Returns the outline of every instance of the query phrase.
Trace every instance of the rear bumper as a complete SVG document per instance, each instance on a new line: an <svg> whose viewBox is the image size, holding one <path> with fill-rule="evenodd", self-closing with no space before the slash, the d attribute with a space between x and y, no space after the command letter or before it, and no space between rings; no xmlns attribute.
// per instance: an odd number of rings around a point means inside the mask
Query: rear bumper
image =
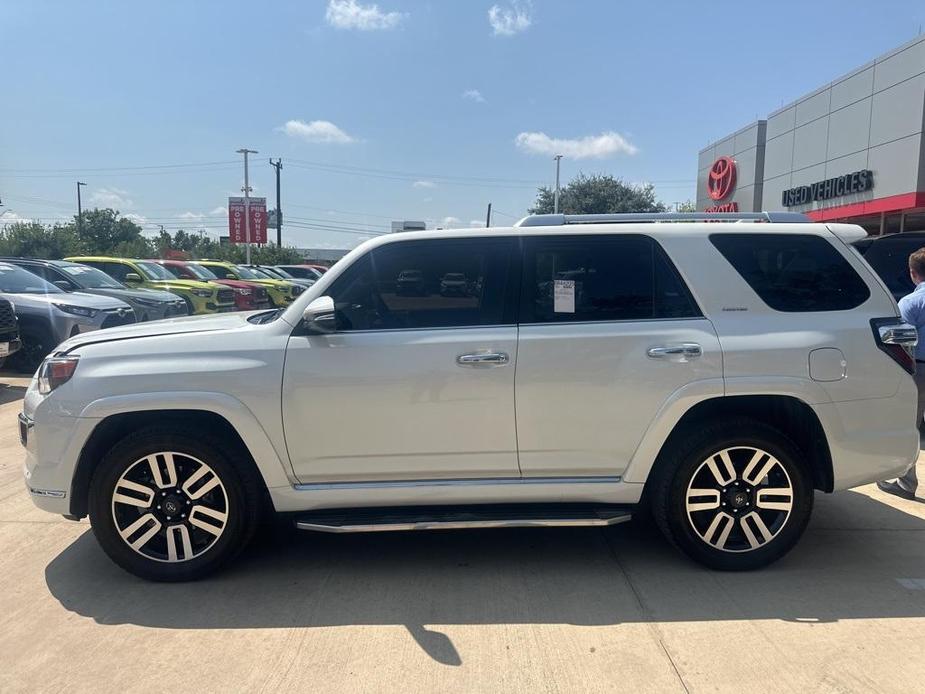
<svg viewBox="0 0 925 694"><path fill-rule="evenodd" d="M812 405L826 433L833 462L833 478L835 490L846 489L902 475L917 460L920 449L920 438L916 423L917 390L911 377L903 380L899 390L894 397L819 404Z"/></svg>

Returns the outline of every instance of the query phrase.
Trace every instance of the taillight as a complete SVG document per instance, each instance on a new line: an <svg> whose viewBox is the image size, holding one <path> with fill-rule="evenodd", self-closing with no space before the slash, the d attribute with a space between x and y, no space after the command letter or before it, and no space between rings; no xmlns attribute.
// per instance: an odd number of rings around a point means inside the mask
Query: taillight
<svg viewBox="0 0 925 694"><path fill-rule="evenodd" d="M48 394L71 379L76 369L79 360L79 356L64 356L62 357L47 357L40 366L37 373L38 389L41 394Z"/></svg>
<svg viewBox="0 0 925 694"><path fill-rule="evenodd" d="M871 319L871 324L877 346L891 357L905 370L911 374L915 374L916 366L914 351L918 341L917 328L896 317L888 318Z"/></svg>

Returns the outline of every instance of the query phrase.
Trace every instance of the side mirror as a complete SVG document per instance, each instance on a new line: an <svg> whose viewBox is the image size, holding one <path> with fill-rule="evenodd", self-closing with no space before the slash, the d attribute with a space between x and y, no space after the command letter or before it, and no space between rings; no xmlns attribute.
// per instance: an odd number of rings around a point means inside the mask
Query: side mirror
<svg viewBox="0 0 925 694"><path fill-rule="evenodd" d="M140 275L134 272L130 272L125 275L124 282L127 284L138 284L142 282L142 279Z"/></svg>
<svg viewBox="0 0 925 694"><path fill-rule="evenodd" d="M70 292L73 291L73 287L68 281L62 280L57 280L52 283L60 289L66 292Z"/></svg>
<svg viewBox="0 0 925 694"><path fill-rule="evenodd" d="M333 299L328 296L322 296L313 300L305 309L302 316L303 326L309 334L328 334L336 332L336 326L335 307Z"/></svg>

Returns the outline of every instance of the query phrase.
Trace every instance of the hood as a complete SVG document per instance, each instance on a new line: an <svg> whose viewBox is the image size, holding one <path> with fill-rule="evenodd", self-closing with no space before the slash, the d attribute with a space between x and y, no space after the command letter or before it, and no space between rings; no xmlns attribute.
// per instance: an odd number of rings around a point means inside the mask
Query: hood
<svg viewBox="0 0 925 694"><path fill-rule="evenodd" d="M215 280L211 280L211 282L234 288L242 288L251 289L258 285L258 283L254 281L250 281L230 279L217 279Z"/></svg>
<svg viewBox="0 0 925 694"><path fill-rule="evenodd" d="M230 330L247 324L247 317L252 312L239 312L196 316L191 316L119 326L81 334L73 337L60 344L56 351L62 352L72 350L87 345L113 341L177 334Z"/></svg>
<svg viewBox="0 0 925 694"><path fill-rule="evenodd" d="M289 280L279 280L258 278L260 279L246 280L249 282L261 285L266 287L278 289L287 292L289 292L294 285Z"/></svg>
<svg viewBox="0 0 925 694"><path fill-rule="evenodd" d="M124 297L128 299L139 299L163 302L172 302L182 301L182 298L170 292L158 290L141 288L114 288L106 287L92 290L101 294L107 294L116 297Z"/></svg>
<svg viewBox="0 0 925 694"><path fill-rule="evenodd" d="M12 293L2 294L3 298L10 300L17 306L37 308L47 308L52 304L67 304L101 310L120 308L132 309L129 305L119 299L80 292L63 292L59 293Z"/></svg>
<svg viewBox="0 0 925 694"><path fill-rule="evenodd" d="M175 289L183 289L187 290L202 289L214 290L216 288L214 283L208 281L204 281L180 279L173 279L169 280L145 280L145 283L151 287L160 287L166 290Z"/></svg>

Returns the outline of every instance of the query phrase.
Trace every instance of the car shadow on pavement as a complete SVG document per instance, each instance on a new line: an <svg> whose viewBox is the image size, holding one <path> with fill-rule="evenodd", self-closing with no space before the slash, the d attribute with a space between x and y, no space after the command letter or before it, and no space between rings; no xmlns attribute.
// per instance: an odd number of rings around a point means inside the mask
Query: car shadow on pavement
<svg viewBox="0 0 925 694"><path fill-rule="evenodd" d="M283 530L266 533L227 570L200 583L151 584L124 573L109 561L87 531L49 563L45 572L48 589L64 608L105 625L130 624L173 629L289 628L352 625L403 625L434 661L459 666L462 658L439 626L462 624L554 624L603 625L643 622L772 619L811 623L868 618L925 617L925 590L909 590L918 578L925 589L925 520L858 492L847 492L828 497L818 495L816 514L800 545L785 558L764 570L745 573L714 572L695 565L671 549L650 524L633 523L606 529L542 529L329 535Z"/></svg>
<svg viewBox="0 0 925 694"><path fill-rule="evenodd" d="M22 386L5 383L0 382L0 405L6 404L15 401L22 400L27 389L25 386Z"/></svg>

